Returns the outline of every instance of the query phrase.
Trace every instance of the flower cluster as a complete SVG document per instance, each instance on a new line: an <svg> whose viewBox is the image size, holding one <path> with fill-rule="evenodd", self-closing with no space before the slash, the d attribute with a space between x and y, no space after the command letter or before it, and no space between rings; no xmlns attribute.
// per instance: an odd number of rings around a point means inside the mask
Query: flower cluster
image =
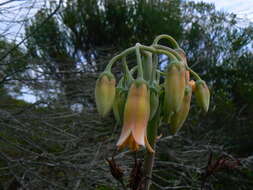
<svg viewBox="0 0 253 190"><path fill-rule="evenodd" d="M123 126L121 134L116 146L120 149L127 147L134 151L138 150L140 146L145 146L150 153L154 152L153 145L149 143L149 139L152 134L152 124L157 123L159 126L161 122L169 124L171 133L176 134L182 127L189 113L192 94L194 92L197 103L206 113L208 111L210 98L209 90L205 82L188 66L186 57L184 51L180 48L178 44L171 36L165 35L161 35L154 39L153 45L145 46L138 43L134 46L127 49L111 59L104 72L100 74L96 84L95 94L97 109L100 115L104 117L112 110L118 124ZM116 81L114 76L111 71L113 64L121 61L123 68L123 74L116 87ZM127 62L127 56L132 53L136 53L136 66L129 69ZM164 55L168 57L167 68L162 71L159 61L160 55ZM161 39L168 40L173 47L169 47L158 44ZM151 130L147 129L151 126Z"/></svg>

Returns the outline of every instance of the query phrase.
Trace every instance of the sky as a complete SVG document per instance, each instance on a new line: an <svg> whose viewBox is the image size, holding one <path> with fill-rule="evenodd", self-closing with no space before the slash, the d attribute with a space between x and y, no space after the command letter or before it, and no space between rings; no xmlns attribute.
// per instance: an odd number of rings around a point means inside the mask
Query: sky
<svg viewBox="0 0 253 190"><path fill-rule="evenodd" d="M19 41L23 38L24 30L24 25L22 25L23 21L33 17L37 10L43 6L46 0L0 0L0 35L4 35L8 40L13 41ZM193 0L196 2L201 2L201 1L215 4L216 9L218 10L237 14L239 19L239 25L243 27L244 26L248 25L249 21L253 23L253 0ZM35 102L36 98L33 94L29 94L29 89L23 89L27 94L18 98L25 100L29 102Z"/></svg>
<svg viewBox="0 0 253 190"><path fill-rule="evenodd" d="M231 13L234 13L239 16L237 17L244 20L244 22L253 22L253 0L195 0L195 2L199 2L203 1L204 2L211 3L215 4L216 9L219 10Z"/></svg>
<svg viewBox="0 0 253 190"><path fill-rule="evenodd" d="M34 16L37 10L45 4L46 0L0 0L0 34L6 36L10 41L14 40L20 40L24 32L24 27L22 24L24 19L28 19ZM216 8L219 10L227 12L232 12L238 15L239 20L239 25L243 26L248 25L249 22L253 22L253 0L194 0L196 3L201 1L215 4Z"/></svg>
<svg viewBox="0 0 253 190"><path fill-rule="evenodd" d="M24 26L20 23L23 23L23 20L33 17L37 10L45 4L46 0L0 0L0 34L6 36L10 41L17 40L21 39L24 32ZM248 24L249 22L253 22L253 0L194 0L196 3L201 1L215 4L216 9L227 12L232 12L238 15L239 20L239 25L244 26Z"/></svg>

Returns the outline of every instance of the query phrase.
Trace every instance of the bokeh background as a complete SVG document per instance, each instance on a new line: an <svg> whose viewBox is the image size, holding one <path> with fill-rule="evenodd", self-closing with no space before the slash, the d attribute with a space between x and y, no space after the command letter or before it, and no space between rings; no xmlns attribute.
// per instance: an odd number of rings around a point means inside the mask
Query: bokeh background
<svg viewBox="0 0 253 190"><path fill-rule="evenodd" d="M211 102L209 112L205 114L200 111L193 100L189 117L178 135L174 137L169 133L168 126L164 125L158 130L162 136L158 141L155 167L152 178L153 184L152 189L184 189L241 190L253 189L253 41L253 25L251 21L252 12L247 10L247 18L242 18L239 13L235 14L224 9L216 9L214 5L206 2L177 0L75 0L42 1L0 1L0 134L0 189L66 189L117 190L122 188L111 175L106 159L114 155L117 162L123 170L127 180L134 163L134 155L126 150L115 153L115 144L122 127L116 125L112 114L104 119L97 114L94 101L94 88L97 77L112 57L126 48L138 42L149 46L158 34L168 34L174 37L186 53L189 66L197 72L207 83L211 92ZM231 162L240 161L239 166L233 169L223 169L203 180L203 175L212 152L213 163L225 154ZM122 75L120 63L113 71L118 78ZM138 160L142 160L143 149L137 155ZM163 68L167 63L167 59L163 57ZM136 58L133 57L129 64L134 63ZM241 5L237 3L237 11Z"/></svg>

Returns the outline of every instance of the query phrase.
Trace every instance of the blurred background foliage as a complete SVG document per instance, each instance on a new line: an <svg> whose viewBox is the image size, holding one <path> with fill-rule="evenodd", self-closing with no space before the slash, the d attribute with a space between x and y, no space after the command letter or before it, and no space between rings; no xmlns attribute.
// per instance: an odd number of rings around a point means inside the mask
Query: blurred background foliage
<svg viewBox="0 0 253 190"><path fill-rule="evenodd" d="M218 11L210 4L179 0L152 1L136 0L66 0L60 7L59 11L48 19L57 6L57 2L51 2L37 12L34 18L25 23L25 35L27 39L23 48L16 48L8 53L15 45L1 37L0 44L1 69L0 119L1 126L0 137L0 183L3 189L13 189L21 187L25 189L87 189L108 190L121 189L111 176L105 158L112 156L115 149L115 143L120 131L115 125L112 115L106 119L100 118L96 113L94 101L94 85L97 77L112 56L137 42L149 45L158 34L168 34L174 37L187 54L188 64L206 80L211 92L211 110L206 114L201 113L193 101L190 116L178 136L171 137L168 131L168 126L163 126L159 132L164 136L158 141L157 160L154 172L152 189L200 189L201 185L206 189L253 189L253 71L253 25L239 26L236 15ZM201 176L204 171L211 151L215 159L224 154L241 160L241 168L230 171L225 170L209 177L204 185ZM133 161L132 154L126 151L116 154L115 158L127 174L130 172ZM32 104L19 99L29 92L37 98ZM114 72L117 76L121 76L120 65L115 67ZM129 64L135 60L129 59ZM168 63L165 58L163 64ZM136 155L141 159L141 154Z"/></svg>

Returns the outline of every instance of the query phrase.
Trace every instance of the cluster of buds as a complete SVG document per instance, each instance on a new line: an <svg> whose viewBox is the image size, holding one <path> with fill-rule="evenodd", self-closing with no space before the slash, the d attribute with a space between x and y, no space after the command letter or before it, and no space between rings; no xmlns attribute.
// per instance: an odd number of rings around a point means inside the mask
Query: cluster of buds
<svg viewBox="0 0 253 190"><path fill-rule="evenodd" d="M138 43L134 46L129 48L112 58L104 71L97 80L95 92L97 109L100 115L104 117L112 110L118 124L123 126L121 134L117 143L118 150L128 146L131 150L136 151L142 146L146 147L149 152L154 152L153 145L148 142L152 136L149 132L154 130L147 130L150 126L152 129L152 123L158 123L159 126L163 122L169 124L171 133L175 134L180 130L188 116L192 95L194 92L198 105L206 112L208 111L210 95L209 90L205 82L188 66L186 57L184 51L180 48L178 44L171 36L165 35L159 35L154 41L152 45L148 46L142 45ZM123 74L117 85L115 78L111 71L112 65L120 61L123 66ZM136 53L136 66L129 68L127 62L127 56L132 53ZM164 55L168 57L167 68L162 71L159 61L159 55ZM162 39L168 40L172 47L161 45L158 43Z"/></svg>

